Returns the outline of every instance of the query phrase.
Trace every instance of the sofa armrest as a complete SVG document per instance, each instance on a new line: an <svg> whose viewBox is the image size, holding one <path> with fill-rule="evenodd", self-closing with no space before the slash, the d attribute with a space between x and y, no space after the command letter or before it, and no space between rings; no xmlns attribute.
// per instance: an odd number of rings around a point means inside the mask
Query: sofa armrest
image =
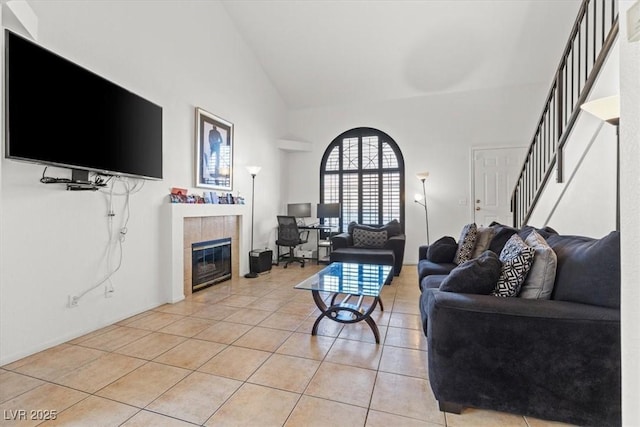
<svg viewBox="0 0 640 427"><path fill-rule="evenodd" d="M428 365L430 385L438 401L561 420L580 425L617 425L620 421L621 382L620 311L616 309L562 301L512 298L500 298L488 295L461 294L426 288L421 297L421 309L427 312L426 328L428 347Z"/></svg>
<svg viewBox="0 0 640 427"><path fill-rule="evenodd" d="M418 260L422 260L427 258L427 252L429 245L420 245L418 249L419 253L418 254Z"/></svg>
<svg viewBox="0 0 640 427"><path fill-rule="evenodd" d="M351 234L347 232L342 233L338 234L331 237L332 247L333 250L353 246L353 242Z"/></svg>

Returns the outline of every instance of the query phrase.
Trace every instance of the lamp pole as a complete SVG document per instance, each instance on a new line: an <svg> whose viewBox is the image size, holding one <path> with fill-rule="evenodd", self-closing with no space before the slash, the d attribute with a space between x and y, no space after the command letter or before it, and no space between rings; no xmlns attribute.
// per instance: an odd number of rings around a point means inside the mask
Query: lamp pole
<svg viewBox="0 0 640 427"><path fill-rule="evenodd" d="M254 242L254 223L255 201L255 178L261 168L257 166L247 166L247 169L251 175L252 179L252 194L251 205L252 203L251 212L251 245L249 253L250 263L250 270L251 268L251 251L253 250ZM248 272L250 273L245 274L245 278L257 278L258 274L253 271Z"/></svg>
<svg viewBox="0 0 640 427"><path fill-rule="evenodd" d="M426 189L425 182L430 173L426 172L422 172L415 175L421 182L423 191L422 200L419 199L420 195L416 195L415 202L423 206L425 210L425 219L426 229L427 245L431 244L430 243L429 233L428 212L426 194Z"/></svg>

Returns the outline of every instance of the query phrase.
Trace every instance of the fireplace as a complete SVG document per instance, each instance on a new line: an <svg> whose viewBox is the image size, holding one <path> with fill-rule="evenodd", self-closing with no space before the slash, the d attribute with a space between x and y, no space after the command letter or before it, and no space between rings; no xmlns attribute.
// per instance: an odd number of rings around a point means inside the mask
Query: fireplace
<svg viewBox="0 0 640 427"><path fill-rule="evenodd" d="M195 243L192 244L192 292L199 290L220 282L231 279L232 274L231 251L231 238L223 238L221 239L213 240Z"/></svg>

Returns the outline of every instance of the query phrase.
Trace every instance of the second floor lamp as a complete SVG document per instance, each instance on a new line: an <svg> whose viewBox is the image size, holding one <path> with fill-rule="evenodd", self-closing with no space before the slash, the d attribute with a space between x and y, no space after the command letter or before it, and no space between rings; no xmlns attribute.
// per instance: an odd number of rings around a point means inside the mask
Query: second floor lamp
<svg viewBox="0 0 640 427"><path fill-rule="evenodd" d="M254 239L254 223L255 201L255 178L261 169L261 166L247 166L247 169L250 174L252 178L252 186L251 209L251 245L249 253L251 254L251 251L253 251ZM244 276L247 278L257 278L259 273L251 271Z"/></svg>
<svg viewBox="0 0 640 427"><path fill-rule="evenodd" d="M426 179L429 175L429 172L421 172L415 175L422 183L423 195L417 194L415 196L414 201L419 204L423 206L425 211L426 231L426 240L428 246L430 244L429 231L428 210L427 205L426 192L426 188L425 183Z"/></svg>

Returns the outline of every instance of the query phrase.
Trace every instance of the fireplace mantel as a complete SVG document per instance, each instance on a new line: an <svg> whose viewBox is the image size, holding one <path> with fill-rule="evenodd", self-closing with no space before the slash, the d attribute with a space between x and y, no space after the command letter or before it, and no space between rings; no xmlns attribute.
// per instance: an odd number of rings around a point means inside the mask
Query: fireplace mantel
<svg viewBox="0 0 640 427"><path fill-rule="evenodd" d="M249 205L240 205L196 204L168 203L162 207L165 209L165 222L169 235L168 252L165 264L168 268L167 277L169 278L168 301L174 303L184 299L184 254L183 250L184 228L184 218L196 217L236 216L238 220L239 236L239 247L243 248L243 220L249 211ZM240 256L240 271L246 270L248 261ZM239 253L245 253L241 249Z"/></svg>

